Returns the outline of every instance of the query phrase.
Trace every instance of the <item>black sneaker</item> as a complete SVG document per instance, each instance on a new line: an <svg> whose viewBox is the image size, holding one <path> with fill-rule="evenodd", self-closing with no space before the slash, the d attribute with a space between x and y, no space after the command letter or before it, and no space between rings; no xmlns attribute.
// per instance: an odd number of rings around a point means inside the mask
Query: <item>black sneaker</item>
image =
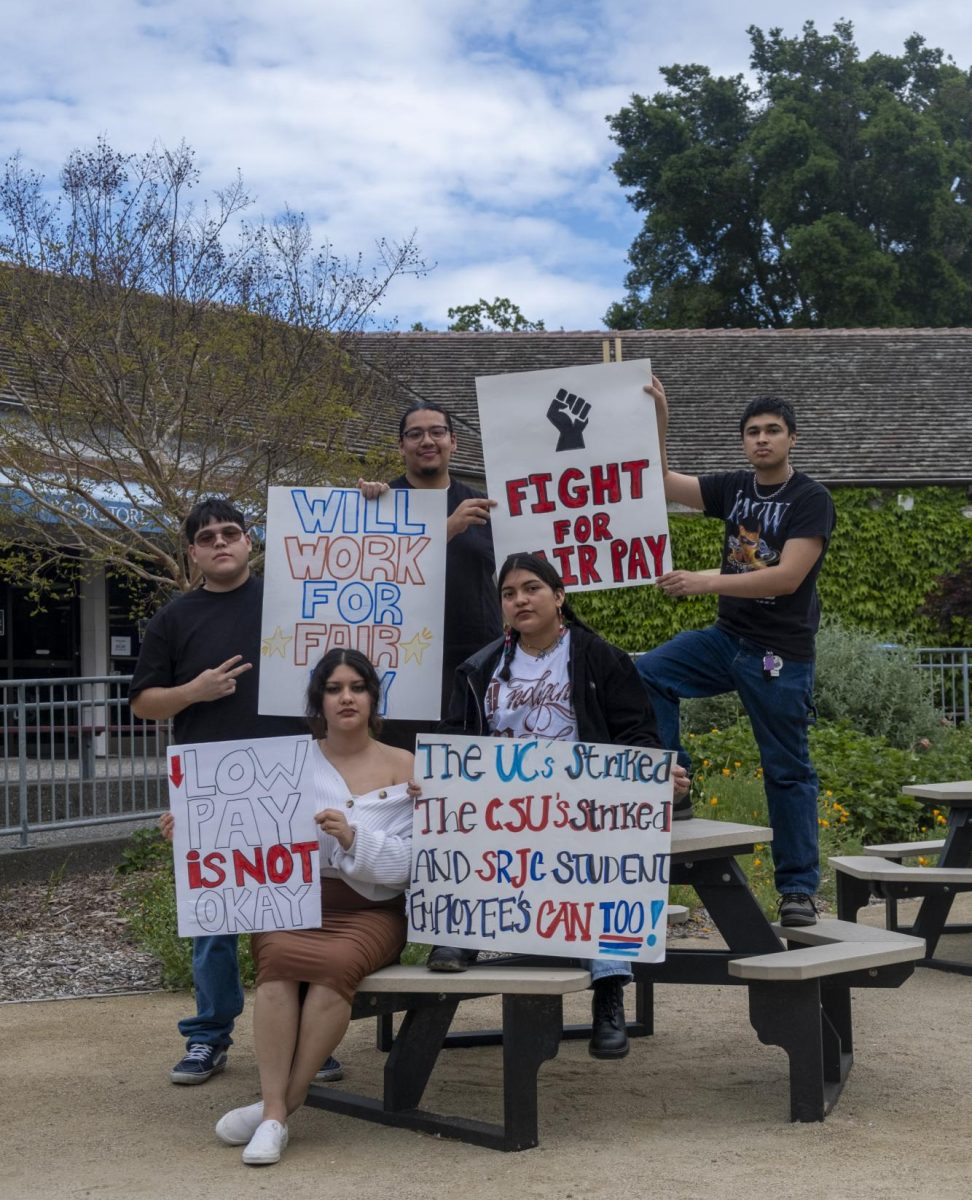
<svg viewBox="0 0 972 1200"><path fill-rule="evenodd" d="M778 909L780 924L785 927L801 927L814 925L817 921L817 911L812 896L801 892L783 893L779 899Z"/></svg>
<svg viewBox="0 0 972 1200"><path fill-rule="evenodd" d="M344 1078L344 1072L342 1064L334 1056L329 1056L325 1063L315 1076L314 1082L319 1083L327 1083L339 1081Z"/></svg>
<svg viewBox="0 0 972 1200"><path fill-rule="evenodd" d="M673 801L672 820L677 821L692 819L694 816L691 790Z"/></svg>
<svg viewBox="0 0 972 1200"><path fill-rule="evenodd" d="M213 1075L222 1071L225 1067L227 1060L226 1047L191 1042L185 1055L170 1072L170 1078L173 1083L187 1085L203 1084Z"/></svg>
<svg viewBox="0 0 972 1200"><path fill-rule="evenodd" d="M427 969L434 972L455 973L463 972L477 961L478 951L459 947L437 946L432 949L426 963Z"/></svg>
<svg viewBox="0 0 972 1200"><path fill-rule="evenodd" d="M594 981L593 986L592 1009L592 1034L588 1050L592 1057L603 1059L622 1058L628 1054L629 1047L623 1003L623 979L618 976L611 976Z"/></svg>

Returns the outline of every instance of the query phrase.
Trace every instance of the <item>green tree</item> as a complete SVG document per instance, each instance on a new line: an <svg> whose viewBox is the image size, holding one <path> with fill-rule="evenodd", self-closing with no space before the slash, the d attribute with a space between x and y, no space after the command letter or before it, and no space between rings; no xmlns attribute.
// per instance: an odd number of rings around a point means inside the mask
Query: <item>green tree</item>
<svg viewBox="0 0 972 1200"><path fill-rule="evenodd" d="M453 322L448 327L449 331L509 331L513 332L544 331L544 321L532 321L524 316L518 306L506 298L496 297L491 304L482 298L475 304L452 307L447 310L447 316Z"/></svg>
<svg viewBox="0 0 972 1200"><path fill-rule="evenodd" d="M79 567L127 573L162 588L192 586L181 542L181 521L200 494L227 491L259 523L270 484L342 482L362 470L348 431L371 424L383 372L362 369L355 354L357 334L395 275L423 269L413 243L380 245L380 265L371 271L312 245L305 219L290 211L274 222L246 223L250 200L239 178L202 205L192 199L198 176L191 148L155 149L139 157L117 153L102 139L94 149L73 152L62 170L60 199L49 201L41 179L12 158L0 183L0 325L5 353L0 372L0 481L9 488L0 538L0 570L40 595L47 581Z"/></svg>
<svg viewBox="0 0 972 1200"><path fill-rule="evenodd" d="M972 322L972 76L913 34L900 57L876 54L860 59L850 22L840 22L825 36L807 21L799 39L750 27L754 84L740 76L716 77L702 65L674 65L661 70L668 89L648 99L638 96L607 121L621 151L613 169L645 223L630 250L627 295L605 316L609 327L960 325Z"/></svg>

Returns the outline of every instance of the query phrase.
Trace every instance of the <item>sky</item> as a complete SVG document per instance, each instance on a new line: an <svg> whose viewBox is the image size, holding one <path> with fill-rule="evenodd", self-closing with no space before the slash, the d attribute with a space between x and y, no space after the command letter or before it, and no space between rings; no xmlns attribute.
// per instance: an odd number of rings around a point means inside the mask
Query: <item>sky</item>
<svg viewBox="0 0 972 1200"><path fill-rule="evenodd" d="M317 242L327 241L340 255L374 261L376 240L415 238L431 271L395 280L376 318L383 327L446 329L448 307L504 296L549 329L600 329L608 304L623 297L627 250L641 224L610 169L616 153L605 118L623 107L633 93L649 96L663 88L659 66L700 62L719 75L749 72L749 25L797 36L807 18L827 32L838 19L852 20L860 53L899 53L912 31L944 50L964 69L972 65L972 25L967 0L914 3L895 0L732 0L560 0L274 0L44 0L6 0L0 39L0 160L15 153L53 184L72 149L92 147L100 134L117 150L136 153L185 141L196 150L203 195L228 185L239 171L255 200L251 215L271 218L287 207L305 213Z"/></svg>

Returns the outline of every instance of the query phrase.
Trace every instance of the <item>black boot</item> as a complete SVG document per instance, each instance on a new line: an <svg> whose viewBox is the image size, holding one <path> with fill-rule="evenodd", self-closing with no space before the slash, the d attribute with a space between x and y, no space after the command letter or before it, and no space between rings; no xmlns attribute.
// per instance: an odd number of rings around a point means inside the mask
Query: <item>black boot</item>
<svg viewBox="0 0 972 1200"><path fill-rule="evenodd" d="M623 1002L623 978L619 976L610 976L595 981L593 985L592 1012L592 1034L589 1046L589 1055L601 1059L611 1059L622 1058L628 1054L629 1048Z"/></svg>

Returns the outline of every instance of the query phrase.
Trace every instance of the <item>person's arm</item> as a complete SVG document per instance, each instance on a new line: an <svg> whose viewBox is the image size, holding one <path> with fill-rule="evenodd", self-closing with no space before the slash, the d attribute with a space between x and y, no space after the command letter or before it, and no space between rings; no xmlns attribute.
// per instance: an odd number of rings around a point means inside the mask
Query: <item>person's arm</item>
<svg viewBox="0 0 972 1200"><path fill-rule="evenodd" d="M350 825L344 812L338 809L328 809L316 815L315 819L324 832L335 839L338 848L331 853L331 865L339 870L345 878L392 887L406 887L410 876L412 820L413 800L407 784L398 784L404 789L403 802L393 813L389 813L387 823L384 828Z"/></svg>
<svg viewBox="0 0 972 1200"><path fill-rule="evenodd" d="M822 554L825 542L823 537L791 538L785 542L778 565L741 573L725 574L685 571L674 571L657 577L656 584L667 595L679 597L712 594L749 599L760 599L793 594L801 585Z"/></svg>
<svg viewBox="0 0 972 1200"><path fill-rule="evenodd" d="M141 719L166 720L176 715L192 704L217 700L235 693L237 676L252 669L252 664L242 662L242 656L237 654L217 667L205 670L188 683L166 687L162 686L150 686L139 691L131 698L130 705L132 712Z"/></svg>
<svg viewBox="0 0 972 1200"><path fill-rule="evenodd" d="M665 390L659 378L653 374L651 384L644 387L644 391L653 397L658 433L660 457L666 499L700 511L704 507L699 477L670 471L668 463L666 442L668 422L668 405Z"/></svg>
<svg viewBox="0 0 972 1200"><path fill-rule="evenodd" d="M486 525L489 519L489 508L496 506L497 502L487 497L469 497L461 502L447 519L447 542L473 525Z"/></svg>

